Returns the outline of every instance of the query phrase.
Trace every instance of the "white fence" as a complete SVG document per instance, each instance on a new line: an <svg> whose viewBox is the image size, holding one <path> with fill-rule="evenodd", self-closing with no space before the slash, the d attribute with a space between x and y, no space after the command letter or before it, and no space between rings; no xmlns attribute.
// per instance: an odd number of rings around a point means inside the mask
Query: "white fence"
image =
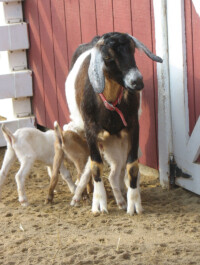
<svg viewBox="0 0 200 265"><path fill-rule="evenodd" d="M34 127L35 118L31 114L31 105L30 98L33 94L32 87L32 73L27 67L26 49L29 49L29 44L27 28L27 24L23 22L22 1L10 0L0 0L0 72L0 125L5 122L9 129L14 132L17 129L23 127ZM1 130L0 131L0 146L4 146L5 142Z"/></svg>

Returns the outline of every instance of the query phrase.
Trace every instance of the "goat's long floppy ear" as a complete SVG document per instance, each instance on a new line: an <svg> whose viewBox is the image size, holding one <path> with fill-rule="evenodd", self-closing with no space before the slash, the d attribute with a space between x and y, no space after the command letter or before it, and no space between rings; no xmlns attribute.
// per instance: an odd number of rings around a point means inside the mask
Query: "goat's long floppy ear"
<svg viewBox="0 0 200 265"><path fill-rule="evenodd" d="M91 57L90 64L88 69L88 73L89 79L93 88L96 93L101 93L104 91L105 83L105 79L103 71L104 62L100 51L97 47L94 47L91 52Z"/></svg>
<svg viewBox="0 0 200 265"><path fill-rule="evenodd" d="M161 63L163 62L162 58L160 58L160 57L153 54L144 44L134 37L130 35L129 35L133 40L136 46L136 48L143 50L146 55L154 61Z"/></svg>

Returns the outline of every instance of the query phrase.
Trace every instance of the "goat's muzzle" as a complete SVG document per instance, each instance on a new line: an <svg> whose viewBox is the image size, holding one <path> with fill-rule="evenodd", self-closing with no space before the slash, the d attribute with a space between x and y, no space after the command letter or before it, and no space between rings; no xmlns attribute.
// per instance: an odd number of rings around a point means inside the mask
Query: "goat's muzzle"
<svg viewBox="0 0 200 265"><path fill-rule="evenodd" d="M137 80L133 80L131 83L132 85L130 89L131 90L138 90L139 91L143 89L144 88L144 84L142 79L138 78Z"/></svg>
<svg viewBox="0 0 200 265"><path fill-rule="evenodd" d="M143 89L144 87L143 78L141 74L137 68L133 68L132 70L131 68L125 76L124 79L124 84L126 88L127 88L130 93L134 93L135 90L139 91Z"/></svg>

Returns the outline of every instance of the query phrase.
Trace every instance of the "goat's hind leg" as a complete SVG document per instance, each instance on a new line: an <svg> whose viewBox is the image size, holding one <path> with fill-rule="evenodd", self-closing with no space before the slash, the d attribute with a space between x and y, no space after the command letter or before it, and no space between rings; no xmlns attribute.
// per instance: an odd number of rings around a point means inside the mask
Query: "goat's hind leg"
<svg viewBox="0 0 200 265"><path fill-rule="evenodd" d="M29 173L32 166L34 162L35 161L31 159L27 159L27 160L20 161L21 165L20 164L20 168L15 177L15 181L16 179L18 193L19 201L23 207L28 205L28 201L25 192L25 179L28 174Z"/></svg>
<svg viewBox="0 0 200 265"><path fill-rule="evenodd" d="M8 147L5 154L2 165L0 172L0 191L1 189L1 188L10 169L12 165L16 159L16 157L15 153L13 149Z"/></svg>
<svg viewBox="0 0 200 265"><path fill-rule="evenodd" d="M70 173L64 165L63 161L60 167L60 170L61 176L66 183L67 183L70 190L72 194L74 194L76 189L76 186L73 181Z"/></svg>
<svg viewBox="0 0 200 265"><path fill-rule="evenodd" d="M126 210L126 202L123 196L122 197L121 186L121 182L122 182L120 178L121 178L121 167L122 166L118 165L111 166L111 171L109 177L110 184L112 188L113 193L118 206L119 206L120 209L122 209Z"/></svg>
<svg viewBox="0 0 200 265"><path fill-rule="evenodd" d="M80 178L80 181L79 181L75 191L75 193L73 197L70 205L73 206L78 206L79 204L79 200L80 202L83 193L89 181L90 181L91 175L90 163L91 163L90 159L88 159L88 162L87 162L84 170Z"/></svg>
<svg viewBox="0 0 200 265"><path fill-rule="evenodd" d="M63 150L61 149L60 149L55 152L55 154L53 163L53 167L52 176L50 182L48 193L47 199L45 200L45 204L50 203L53 201L55 187L56 187L58 180L58 175L61 164L63 160L64 154Z"/></svg>

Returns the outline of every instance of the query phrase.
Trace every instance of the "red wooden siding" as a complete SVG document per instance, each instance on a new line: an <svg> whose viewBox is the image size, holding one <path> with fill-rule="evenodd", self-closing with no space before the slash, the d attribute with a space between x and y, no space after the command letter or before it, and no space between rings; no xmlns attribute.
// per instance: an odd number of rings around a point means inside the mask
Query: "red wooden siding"
<svg viewBox="0 0 200 265"><path fill-rule="evenodd" d="M153 15L152 0L47 0L25 0L24 5L25 18L29 23L30 49L28 53L29 61L29 66L33 71L34 92L33 109L37 119L37 123L52 129L54 120L58 120L61 126L69 121L68 111L65 96L64 85L72 55L76 48L81 43L90 41L96 34L101 35L107 32L114 31L124 32L132 34L144 43L149 49L154 50L154 20ZM144 78L145 87L143 91L143 95L142 114L140 122L140 144L143 154L141 162L149 166L157 168L157 112L156 75L155 64L141 52L136 52L136 60L139 68Z"/></svg>
<svg viewBox="0 0 200 265"><path fill-rule="evenodd" d="M98 35L102 35L107 32L111 32L114 31L114 26L113 9L113 5L112 0L96 0L96 18L98 22L97 25L97 33Z"/></svg>
<svg viewBox="0 0 200 265"><path fill-rule="evenodd" d="M189 114L190 125L190 133L192 133L193 129L200 114L200 47L199 43L200 37L200 18L196 12L191 0L185 0L185 7L186 29L186 39L187 55L186 53L187 59L187 69L188 91Z"/></svg>
<svg viewBox="0 0 200 265"><path fill-rule="evenodd" d="M29 34L30 48L28 51L28 59L30 68L33 70L33 83L34 87L33 108L34 113L37 118L37 122L40 124L44 124L46 123L45 104L45 98L43 86L43 69L41 51L40 36L40 32L38 14L38 5L37 0L27 0L25 5L25 9L26 19L30 26L29 29Z"/></svg>
<svg viewBox="0 0 200 265"><path fill-rule="evenodd" d="M193 4L191 0L185 0L185 10L186 32L186 45L187 67L187 82L188 94L189 116L189 124L190 134L191 134L200 115L200 47L199 43L200 37L200 18L195 9ZM196 162L200 163L200 155Z"/></svg>

